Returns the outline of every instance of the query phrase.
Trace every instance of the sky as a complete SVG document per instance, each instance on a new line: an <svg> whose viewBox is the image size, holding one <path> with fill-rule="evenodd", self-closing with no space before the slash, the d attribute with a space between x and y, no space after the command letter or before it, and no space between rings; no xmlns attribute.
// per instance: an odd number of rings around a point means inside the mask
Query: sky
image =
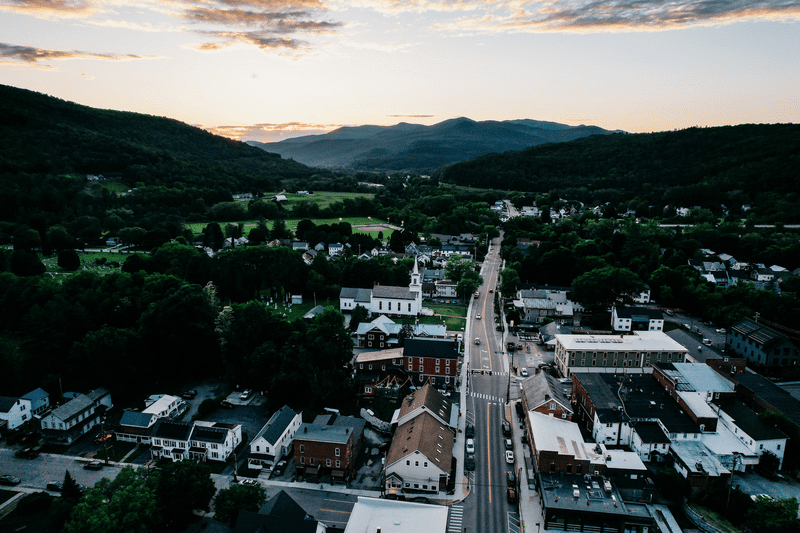
<svg viewBox="0 0 800 533"><path fill-rule="evenodd" d="M800 122L800 0L256 0L0 0L0 83L32 90L89 106L170 117L232 138L268 142L362 124L387 125L405 122L429 125L460 116L481 120L533 119L638 132L739 124Z"/></svg>

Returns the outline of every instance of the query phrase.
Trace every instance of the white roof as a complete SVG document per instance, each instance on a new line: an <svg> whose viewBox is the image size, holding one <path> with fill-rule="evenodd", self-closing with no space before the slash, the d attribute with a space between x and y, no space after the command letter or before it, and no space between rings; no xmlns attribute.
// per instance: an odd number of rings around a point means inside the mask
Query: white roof
<svg viewBox="0 0 800 533"><path fill-rule="evenodd" d="M693 390L701 392L730 392L734 391L734 384L709 366L705 364L695 363L672 363L676 371L686 380Z"/></svg>
<svg viewBox="0 0 800 533"><path fill-rule="evenodd" d="M652 351L689 352L686 348L661 331L640 331L630 335L555 335L556 339L568 350L577 350L590 351L594 350L623 352L628 351Z"/></svg>
<svg viewBox="0 0 800 533"><path fill-rule="evenodd" d="M699 392L677 391L678 396L684 401L695 415L697 418L719 418L717 411L712 408L707 402L707 392Z"/></svg>
<svg viewBox="0 0 800 533"><path fill-rule="evenodd" d="M344 533L375 533L380 528L381 533L445 533L447 525L448 507L444 506L373 498L360 496L351 513Z"/></svg>
<svg viewBox="0 0 800 533"><path fill-rule="evenodd" d="M623 450L607 450L605 451L607 458L607 467L612 469L631 470L636 470L647 471L646 467L637 453Z"/></svg>
<svg viewBox="0 0 800 533"><path fill-rule="evenodd" d="M717 428L715 433L706 433L702 435L703 443L707 449L717 456L722 457L735 454L739 454L745 457L755 455L724 423L718 423Z"/></svg>
<svg viewBox="0 0 800 533"><path fill-rule="evenodd" d="M535 444L535 449L539 451L553 451L567 455L574 455L576 459L587 459L593 463L604 463L603 455L594 451L597 445L592 443L585 443L579 428L576 423L536 412L530 411L528 415Z"/></svg>
<svg viewBox="0 0 800 533"><path fill-rule="evenodd" d="M146 408L141 412L149 414L155 414L159 416L163 416L164 412L169 411L170 405L178 399L177 397L169 395L161 395L161 397Z"/></svg>

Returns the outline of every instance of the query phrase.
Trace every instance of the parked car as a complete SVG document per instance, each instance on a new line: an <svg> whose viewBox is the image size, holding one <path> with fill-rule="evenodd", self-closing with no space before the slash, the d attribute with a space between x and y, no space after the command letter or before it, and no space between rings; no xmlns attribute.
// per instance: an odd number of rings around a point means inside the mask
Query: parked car
<svg viewBox="0 0 800 533"><path fill-rule="evenodd" d="M59 482L51 481L52 482L48 482L46 486L46 490L56 492L62 492L63 488L63 482Z"/></svg>
<svg viewBox="0 0 800 533"><path fill-rule="evenodd" d="M481 318L481 314L479 313L476 314L476 319L480 320Z"/></svg>
<svg viewBox="0 0 800 533"><path fill-rule="evenodd" d="M702 341L705 346L710 346L712 345L712 341L710 339L704 338L703 341Z"/></svg>
<svg viewBox="0 0 800 533"><path fill-rule="evenodd" d="M761 500L772 501L773 497L771 495L765 494L752 494L754 495L750 495L751 500L754 502Z"/></svg>
<svg viewBox="0 0 800 533"><path fill-rule="evenodd" d="M234 407L234 405L226 400L222 400L220 403L220 407L227 409L233 409Z"/></svg>
<svg viewBox="0 0 800 533"><path fill-rule="evenodd" d="M506 473L507 485L509 487L516 487L516 477L514 472L512 471L507 471Z"/></svg>
<svg viewBox="0 0 800 533"><path fill-rule="evenodd" d="M16 485L20 483L22 479L9 475L4 475L0 476L0 484L5 485Z"/></svg>
<svg viewBox="0 0 800 533"><path fill-rule="evenodd" d="M513 504L515 504L517 500L517 497L515 488L509 487L507 489L507 499L508 503Z"/></svg>
<svg viewBox="0 0 800 533"><path fill-rule="evenodd" d="M506 463L510 464L514 464L515 460L514 452L511 450L506 450L505 455Z"/></svg>
<svg viewBox="0 0 800 533"><path fill-rule="evenodd" d="M502 431L504 436L510 436L511 434L511 427L510 423L504 420L502 423Z"/></svg>
<svg viewBox="0 0 800 533"><path fill-rule="evenodd" d="M196 390L192 389L191 389L182 393L182 398L187 399L191 399L195 398L198 394Z"/></svg>
<svg viewBox="0 0 800 533"><path fill-rule="evenodd" d="M474 425L470 424L467 424L466 427L465 432L465 436L468 438L474 438Z"/></svg>
<svg viewBox="0 0 800 533"><path fill-rule="evenodd" d="M722 334L726 333L726 328L718 328L716 331L719 333L724 333Z"/></svg>
<svg viewBox="0 0 800 533"><path fill-rule="evenodd" d="M40 440L42 436L40 432L36 431L32 431L24 434L19 440L19 442L27 446L30 446L36 443Z"/></svg>
<svg viewBox="0 0 800 533"><path fill-rule="evenodd" d="M245 478L241 480L240 479L239 484L241 486L259 486L260 484L256 479L250 478Z"/></svg>
<svg viewBox="0 0 800 533"><path fill-rule="evenodd" d="M505 440L504 438L505 449L508 450L512 450L513 448L513 443L511 439L506 438Z"/></svg>
<svg viewBox="0 0 800 533"><path fill-rule="evenodd" d="M20 458L31 459L35 458L40 454L39 449L35 448L29 448L22 449L15 451L15 456Z"/></svg>
<svg viewBox="0 0 800 533"><path fill-rule="evenodd" d="M520 375L523 377L528 377L529 375L527 369L528 368L522 368L520 372Z"/></svg>
<svg viewBox="0 0 800 533"><path fill-rule="evenodd" d="M487 292L491 293L493 292L493 288L489 288L489 291Z"/></svg>
<svg viewBox="0 0 800 533"><path fill-rule="evenodd" d="M474 441L471 437L466 440L466 450L467 454L474 454L475 452L475 446Z"/></svg>
<svg viewBox="0 0 800 533"><path fill-rule="evenodd" d="M99 470L103 468L103 464L101 461L97 460L92 460L94 461L87 462L83 467L84 469L93 470Z"/></svg>
<svg viewBox="0 0 800 533"><path fill-rule="evenodd" d="M468 455L465 461L465 469L468 471L474 471L475 469L475 461L474 456L470 455Z"/></svg>
<svg viewBox="0 0 800 533"><path fill-rule="evenodd" d="M475 338L474 343L476 345L480 345L481 343L479 338Z"/></svg>
<svg viewBox="0 0 800 533"><path fill-rule="evenodd" d="M103 443L109 441L115 440L115 433L112 431L105 431L107 432L102 432L96 435L93 440L94 443Z"/></svg>
<svg viewBox="0 0 800 533"><path fill-rule="evenodd" d="M273 469L273 474L278 476L282 475L287 465L287 461L283 460L280 460Z"/></svg>
<svg viewBox="0 0 800 533"><path fill-rule="evenodd" d="M245 389L240 396L240 400L244 401L249 399L250 396L252 391L249 389Z"/></svg>

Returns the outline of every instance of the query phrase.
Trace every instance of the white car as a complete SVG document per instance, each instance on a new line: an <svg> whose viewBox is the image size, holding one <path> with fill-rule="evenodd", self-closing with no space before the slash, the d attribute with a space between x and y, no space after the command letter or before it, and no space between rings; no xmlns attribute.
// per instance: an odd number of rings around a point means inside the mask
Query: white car
<svg viewBox="0 0 800 533"><path fill-rule="evenodd" d="M528 373L527 368L522 368L520 372L521 376L524 377L528 377L529 374Z"/></svg>
<svg viewBox="0 0 800 533"><path fill-rule="evenodd" d="M481 314L479 313L476 314L476 319L480 320L481 318Z"/></svg>
<svg viewBox="0 0 800 533"><path fill-rule="evenodd" d="M470 455L475 453L475 450L474 439L470 438L466 440L466 450L467 454L471 454Z"/></svg>
<svg viewBox="0 0 800 533"><path fill-rule="evenodd" d="M511 450L506 450L505 455L506 463L510 464L514 464L515 460L514 452Z"/></svg>
<svg viewBox="0 0 800 533"><path fill-rule="evenodd" d="M724 333L722 334L726 333L726 329L724 328L720 328L716 330L719 333Z"/></svg>
<svg viewBox="0 0 800 533"><path fill-rule="evenodd" d="M240 400L244 401L246 400L250 397L251 391L252 390L248 389L241 393Z"/></svg>

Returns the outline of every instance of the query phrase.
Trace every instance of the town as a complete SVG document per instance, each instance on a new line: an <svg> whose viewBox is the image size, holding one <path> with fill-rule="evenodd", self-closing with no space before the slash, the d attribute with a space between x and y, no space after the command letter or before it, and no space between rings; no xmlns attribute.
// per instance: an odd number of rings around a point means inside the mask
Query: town
<svg viewBox="0 0 800 533"><path fill-rule="evenodd" d="M1 482L15 492L0 506L0 514L36 510L41 501L24 503L29 494L72 496L86 521L132 479L163 491L191 491L193 501L174 513L174 525L200 521L207 530L252 533L259 531L429 532L512 531L676 532L686 530L721 531L707 515L709 509L757 532L753 517L770 516L761 526L788 531L797 526L799 482L793 478L800 452L800 386L770 380L771 372L799 365L800 332L756 314L721 323L686 312L675 295L631 279L601 281L598 289L583 275L571 286L543 283L522 283L519 276L529 252L542 244L518 232L510 239L507 230L470 234L430 234L417 242L384 244L355 252L349 244L278 239L271 245L289 248L310 267L350 254L363 261L389 260L407 272L408 285L390 285L373 278L339 290L336 306L316 305L299 320L310 323L337 314L349 329L345 377L358 399L357 408L333 403L308 413L292 407L279 390L226 386L223 379L199 379L184 389L145 393L122 409L114 404L115 390L99 380L92 390L47 392L40 387L18 397L0 397L5 444L0 450ZM776 265L746 264L707 249L685 263L718 289L748 284L759 290L790 287L798 273ZM490 207L504 223L544 216L540 209L503 200ZM287 310L304 302L301 294L287 294L283 301L259 301L262 307ZM216 328L239 335L229 324L244 308L222 307ZM204 496L185 488L191 476L203 477ZM247 246L247 240L230 237L221 247ZM384 229L399 236L404 228L387 224ZM569 219L569 206L552 215ZM212 259L216 251L204 245L202 253Z"/></svg>

